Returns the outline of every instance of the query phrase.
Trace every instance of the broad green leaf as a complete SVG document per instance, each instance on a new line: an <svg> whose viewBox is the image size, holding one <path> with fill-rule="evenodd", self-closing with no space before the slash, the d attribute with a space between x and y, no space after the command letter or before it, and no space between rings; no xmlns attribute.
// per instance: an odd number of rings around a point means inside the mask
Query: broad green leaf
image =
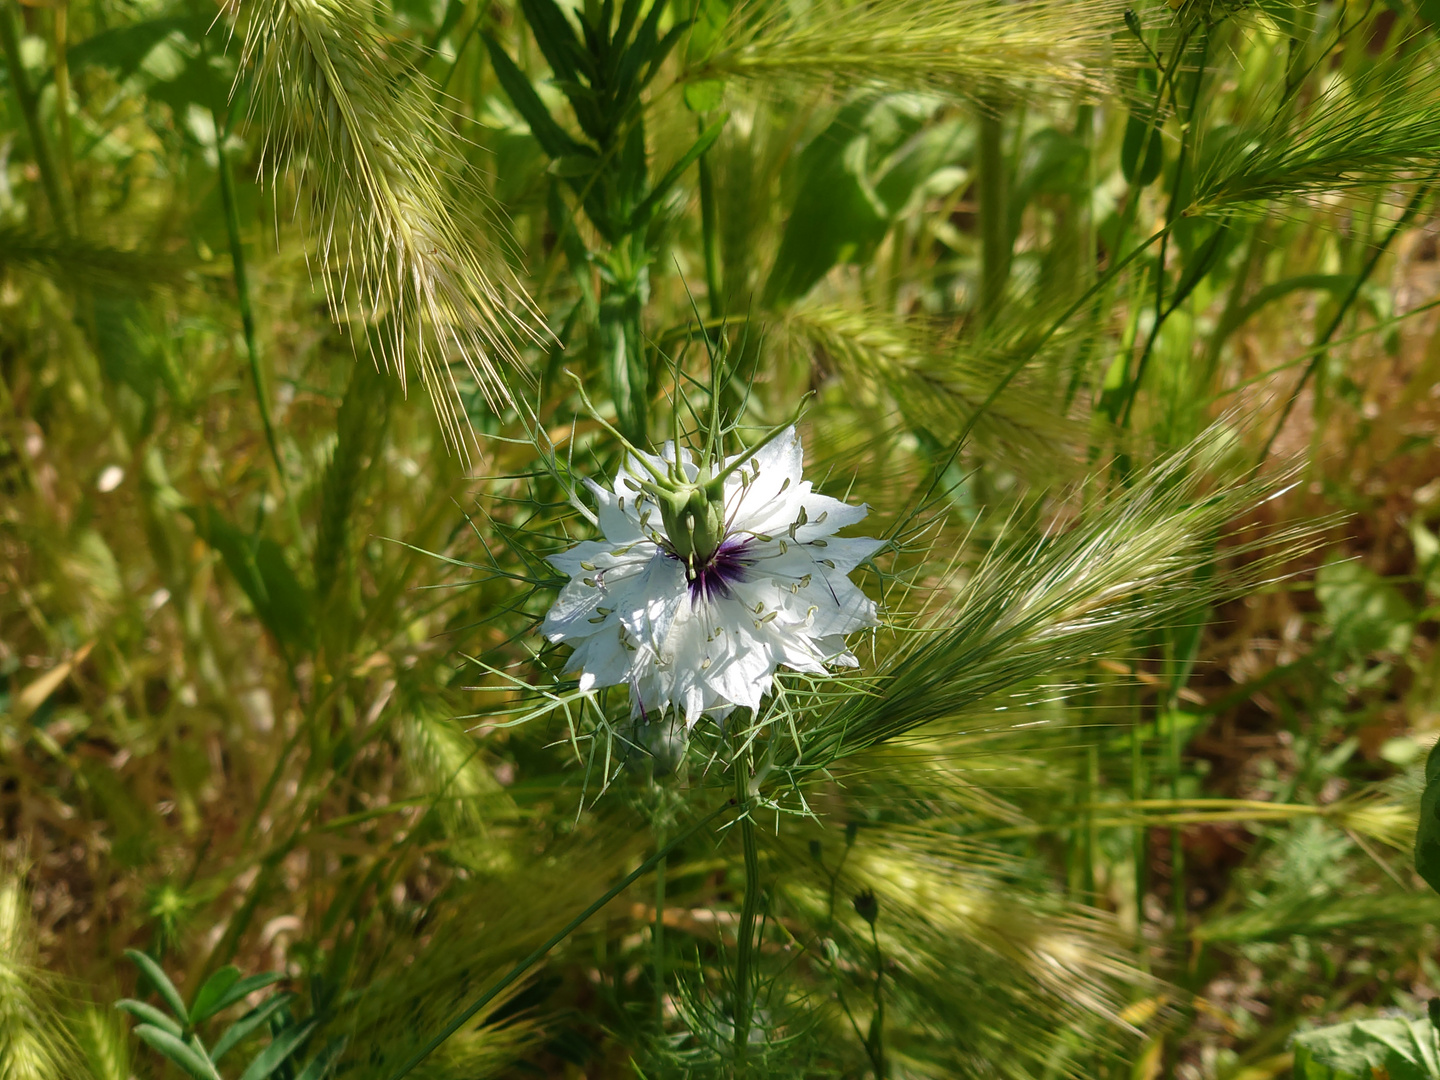
<svg viewBox="0 0 1440 1080"><path fill-rule="evenodd" d="M145 1023L170 1033L178 1038L184 1033L182 1027L161 1010L147 1003L127 998L116 1002L115 1007L136 1017Z"/></svg>
<svg viewBox="0 0 1440 1080"><path fill-rule="evenodd" d="M225 966L213 973L207 980L196 995L190 1006L191 1024L198 1025L218 1011L227 992L240 978L240 970L233 966Z"/></svg>
<svg viewBox="0 0 1440 1080"><path fill-rule="evenodd" d="M947 194L964 175L953 167L970 155L973 145L973 126L956 119L927 126L913 134L911 124L907 123L888 134L888 141L899 143L899 147L883 164L873 185L875 194L890 216L901 213L910 203L918 190L924 199L926 185L939 178L947 189L931 194ZM872 144L881 140L882 132L873 132ZM923 116L911 116L908 120L923 121Z"/></svg>
<svg viewBox="0 0 1440 1080"><path fill-rule="evenodd" d="M194 41L205 35L206 20L193 16L168 16L107 29L67 49L67 60L72 78L87 66L96 65L110 68L122 82L134 74L151 51L173 33L178 32Z"/></svg>
<svg viewBox="0 0 1440 1080"><path fill-rule="evenodd" d="M188 1012L178 991L156 961L148 955L135 949L126 949L124 953L141 971L165 1001L182 1026L188 1024Z"/></svg>
<svg viewBox="0 0 1440 1080"><path fill-rule="evenodd" d="M859 101L846 107L820 136L802 153L800 165L801 180L764 293L764 306L775 311L802 297L837 263L863 260L883 238L888 228L888 214L865 175L868 140L855 132L874 102Z"/></svg>
<svg viewBox="0 0 1440 1080"><path fill-rule="evenodd" d="M1416 870L1434 891L1440 892L1440 742L1428 754L1425 769L1425 785L1421 801L1414 856Z"/></svg>
<svg viewBox="0 0 1440 1080"><path fill-rule="evenodd" d="M1146 187L1158 177L1164 160L1163 141L1159 128L1150 125L1142 118L1132 113L1127 122L1122 143L1121 160L1122 172L1126 180L1141 188Z"/></svg>
<svg viewBox="0 0 1440 1080"><path fill-rule="evenodd" d="M1411 605L1391 583L1358 561L1327 562L1317 573L1315 591L1322 606L1324 622L1331 628L1333 646L1345 654L1358 657L1377 652L1403 653L1409 644L1416 614Z"/></svg>
<svg viewBox="0 0 1440 1080"><path fill-rule="evenodd" d="M211 1061L218 1063L222 1057L262 1025L280 1009L289 1003L294 997L293 993L286 992L277 994L269 998L237 1020L221 1035L210 1052Z"/></svg>
<svg viewBox="0 0 1440 1080"><path fill-rule="evenodd" d="M219 1075L208 1058L178 1037L163 1029L143 1024L136 1027L135 1034L153 1048L168 1058L196 1080L220 1080Z"/></svg>
<svg viewBox="0 0 1440 1080"><path fill-rule="evenodd" d="M1437 1055L1436 1030L1427 1019L1369 1019L1338 1024L1303 1033L1295 1038L1295 1075L1306 1080L1371 1080L1379 1075L1391 1080L1437 1080L1440 1076L1440 1059Z"/></svg>
<svg viewBox="0 0 1440 1080"><path fill-rule="evenodd" d="M249 599L261 620L283 646L308 647L313 639L312 606L310 596L286 561L281 546L272 540L250 537L231 524L214 507L204 505L185 509L185 513L194 522L197 534L219 553Z"/></svg>
<svg viewBox="0 0 1440 1080"><path fill-rule="evenodd" d="M183 117L188 106L195 103L207 111L223 113L228 106L231 90L234 85L234 64L223 56L203 54L187 58L175 77L154 81L145 92L149 98L166 103L175 111L178 117Z"/></svg>
<svg viewBox="0 0 1440 1080"><path fill-rule="evenodd" d="M241 1075L240 1080L266 1080L289 1058L310 1035L318 1025L319 1021L313 1018L302 1023L282 1030L274 1039L251 1063Z"/></svg>
<svg viewBox="0 0 1440 1080"><path fill-rule="evenodd" d="M1152 68L1140 68L1136 74L1136 103L1128 118L1121 149L1121 162L1122 174L1129 183L1142 188L1153 182L1160 173L1164 158L1162 137L1158 125L1152 122L1153 107L1150 100L1156 92L1159 74Z"/></svg>

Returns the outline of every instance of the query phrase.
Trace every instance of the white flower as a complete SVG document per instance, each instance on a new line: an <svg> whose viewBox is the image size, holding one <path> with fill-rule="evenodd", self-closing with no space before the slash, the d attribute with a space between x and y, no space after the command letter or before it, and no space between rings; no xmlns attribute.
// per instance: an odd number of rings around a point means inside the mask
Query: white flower
<svg viewBox="0 0 1440 1080"><path fill-rule="evenodd" d="M836 538L833 533L864 518L868 510L816 493L802 478L802 447L793 425L759 448L710 466L668 441L659 456L633 451L610 492L589 480L604 541L585 541L548 560L571 578L540 627L549 640L574 646L566 673L579 673L582 690L625 684L630 688L632 715L659 719L674 705L692 728L704 713L721 719L738 706L758 709L779 666L820 675L830 666L856 667L859 663L846 646L845 634L877 624L876 608L847 575L884 544L873 538Z"/></svg>

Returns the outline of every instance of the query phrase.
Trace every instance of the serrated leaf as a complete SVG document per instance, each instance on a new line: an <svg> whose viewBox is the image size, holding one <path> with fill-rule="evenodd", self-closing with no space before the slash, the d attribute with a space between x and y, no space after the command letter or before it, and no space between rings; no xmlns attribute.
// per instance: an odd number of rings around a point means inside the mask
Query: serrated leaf
<svg viewBox="0 0 1440 1080"><path fill-rule="evenodd" d="M294 997L293 993L285 992L269 998L236 1021L221 1035L210 1052L211 1061L218 1063L221 1058L263 1024L280 1009L289 1003Z"/></svg>
<svg viewBox="0 0 1440 1080"><path fill-rule="evenodd" d="M240 1080L265 1080L281 1066L310 1035L318 1025L318 1020L313 1018L301 1024L284 1029L274 1039L251 1063L241 1075Z"/></svg>
<svg viewBox="0 0 1440 1080"><path fill-rule="evenodd" d="M190 1007L191 1024L197 1025L218 1011L225 994L240 978L240 970L233 966L226 966L216 971L209 977L196 995Z"/></svg>
<svg viewBox="0 0 1440 1080"><path fill-rule="evenodd" d="M157 1008L147 1003L127 998L116 1002L114 1007L136 1017L145 1023L169 1032L177 1037L181 1036L183 1029L173 1019Z"/></svg>
<svg viewBox="0 0 1440 1080"><path fill-rule="evenodd" d="M154 986L183 1027L189 1022L188 1012L178 991L156 961L146 954L134 949L125 949L125 955L140 968L143 974Z"/></svg>
<svg viewBox="0 0 1440 1080"><path fill-rule="evenodd" d="M196 1080L220 1080L218 1073L207 1058L181 1039L168 1031L149 1025L141 1024L135 1030L135 1034L153 1048L169 1059Z"/></svg>

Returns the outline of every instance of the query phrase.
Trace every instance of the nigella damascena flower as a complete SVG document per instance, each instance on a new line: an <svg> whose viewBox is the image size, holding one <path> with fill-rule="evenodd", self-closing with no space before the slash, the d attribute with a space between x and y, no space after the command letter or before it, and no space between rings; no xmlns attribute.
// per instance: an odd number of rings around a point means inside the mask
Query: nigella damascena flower
<svg viewBox="0 0 1440 1080"><path fill-rule="evenodd" d="M868 510L817 493L802 478L802 446L793 425L757 449L711 464L668 441L659 456L633 450L610 492L589 480L604 540L583 542L548 560L571 578L541 626L548 639L575 647L566 673L579 673L581 689L628 684L633 715L660 719L673 705L692 728L704 713L721 719L736 707L759 708L779 665L810 674L859 664L844 640L849 632L876 625L876 607L847 576L884 544L873 538L837 538L833 533L864 518Z"/></svg>

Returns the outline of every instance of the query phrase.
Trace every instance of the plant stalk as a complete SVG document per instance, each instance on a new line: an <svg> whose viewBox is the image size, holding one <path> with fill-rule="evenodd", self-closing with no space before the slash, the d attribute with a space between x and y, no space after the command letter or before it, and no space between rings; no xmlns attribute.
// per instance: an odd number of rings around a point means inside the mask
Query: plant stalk
<svg viewBox="0 0 1440 1080"><path fill-rule="evenodd" d="M0 48L4 53L8 74L24 119L44 192L58 231L64 236L72 235L72 223L69 204L65 198L62 180L41 121L38 98L23 65L16 23L17 5L9 0L0 0Z"/></svg>
<svg viewBox="0 0 1440 1080"><path fill-rule="evenodd" d="M866 1041L867 1052L870 1057L876 1080L885 1080L888 1074L884 1051L884 1007L883 984L884 964L875 924L871 921L872 942L875 960L875 979L873 991L873 1012L869 1035Z"/></svg>
<svg viewBox="0 0 1440 1080"><path fill-rule="evenodd" d="M709 313L712 320L720 320L724 314L724 304L722 295L718 232L718 215L711 164L709 158L711 150L707 150L699 156L698 165L703 250ZM697 120L700 130L704 130L703 120Z"/></svg>
<svg viewBox="0 0 1440 1080"><path fill-rule="evenodd" d="M293 501L289 497L288 482L275 435L262 376L255 331L255 324L244 255L241 239L238 208L229 161L224 146L226 128L217 112L212 111L219 179L242 327L259 415L269 451L292 517L294 513ZM297 522L292 522L296 527L296 539L301 538Z"/></svg>
<svg viewBox="0 0 1440 1080"><path fill-rule="evenodd" d="M657 1031L663 1034L664 1028L665 974L665 961L664 916L667 884L666 877L668 855L657 859L655 871L655 916L652 934L652 961ZM665 828L662 824L655 827L655 837L658 850L665 851Z"/></svg>
<svg viewBox="0 0 1440 1080"><path fill-rule="evenodd" d="M56 109L60 174L72 201L74 185L70 115L70 87L68 69L68 0L61 0L54 9L53 24L54 81L56 93Z"/></svg>
<svg viewBox="0 0 1440 1080"><path fill-rule="evenodd" d="M748 809L739 821L745 864L745 890L738 929L735 977L733 1042L736 1077L743 1076L747 1072L749 1041L753 1010L752 971L755 926L761 901L761 886L757 844L753 819ZM735 799L742 805L749 805L746 769L738 755L732 766L735 770Z"/></svg>
<svg viewBox="0 0 1440 1080"><path fill-rule="evenodd" d="M991 323L1002 301L1009 275L1011 248L1007 202L1007 171L1003 143L1003 122L996 105L986 104L980 108L977 156L978 174L977 178L979 227L981 234L981 275L979 299L979 315L983 326Z"/></svg>

